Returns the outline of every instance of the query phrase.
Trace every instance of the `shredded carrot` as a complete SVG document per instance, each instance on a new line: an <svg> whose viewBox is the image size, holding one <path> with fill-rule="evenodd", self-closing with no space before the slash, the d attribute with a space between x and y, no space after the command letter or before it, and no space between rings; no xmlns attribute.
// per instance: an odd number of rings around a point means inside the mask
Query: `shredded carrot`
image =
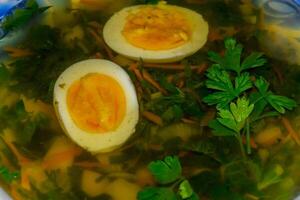
<svg viewBox="0 0 300 200"><path fill-rule="evenodd" d="M24 49L17 48L13 47L4 47L4 51L8 53L11 56L9 57L16 58L25 57L33 54L32 53L32 52L28 50Z"/></svg>
<svg viewBox="0 0 300 200"><path fill-rule="evenodd" d="M142 65L146 68L162 69L169 70L183 70L187 67L183 64L179 64L175 63L165 64L147 63L145 63ZM191 66L192 71L193 70L198 69L198 66Z"/></svg>
<svg viewBox="0 0 300 200"><path fill-rule="evenodd" d="M142 81L143 79L143 77L139 69L135 68L134 67L133 71L139 81Z"/></svg>
<svg viewBox="0 0 300 200"><path fill-rule="evenodd" d="M76 147L62 152L56 153L52 155L48 158L43 161L42 165L44 169L52 169L56 167L58 165L71 158L73 158L81 153L81 151L80 149Z"/></svg>
<svg viewBox="0 0 300 200"><path fill-rule="evenodd" d="M181 121L188 124L197 124L197 122L193 120L186 118L182 118Z"/></svg>
<svg viewBox="0 0 300 200"><path fill-rule="evenodd" d="M167 94L167 91L160 86L146 70L143 70L142 74L144 79L152 85L162 93L165 94Z"/></svg>
<svg viewBox="0 0 300 200"><path fill-rule="evenodd" d="M156 124L161 126L163 125L163 121L162 121L161 117L160 117L157 115L153 113L148 111L145 111L142 113L143 117L144 117L150 121Z"/></svg>
<svg viewBox="0 0 300 200"><path fill-rule="evenodd" d="M181 80L176 84L178 88L183 88L185 84L185 81L183 80Z"/></svg>
<svg viewBox="0 0 300 200"><path fill-rule="evenodd" d="M10 194L13 200L23 200L23 199L17 190L18 189L14 186L12 186L10 192Z"/></svg>
<svg viewBox="0 0 300 200"><path fill-rule="evenodd" d="M201 64L197 70L198 75L199 74L202 74L207 70L208 66L208 64L206 63L202 64Z"/></svg>
<svg viewBox="0 0 300 200"><path fill-rule="evenodd" d="M251 137L250 140L250 144L251 148L256 149L258 148L258 146L255 141L253 137ZM242 138L243 144L246 144L246 138L243 136Z"/></svg>
<svg viewBox="0 0 300 200"><path fill-rule="evenodd" d="M6 144L16 157L20 164L20 165L24 165L30 162L30 160L22 155L17 149L14 144L9 141L5 140L5 138L3 138L3 140Z"/></svg>
<svg viewBox="0 0 300 200"><path fill-rule="evenodd" d="M138 64L135 62L130 64L128 69L130 70L134 70L134 69L138 68Z"/></svg>
<svg viewBox="0 0 300 200"><path fill-rule="evenodd" d="M208 40L211 41L223 40L223 37L218 30L214 30L210 31L208 36Z"/></svg>
<svg viewBox="0 0 300 200"><path fill-rule="evenodd" d="M88 27L88 32L94 37L96 41L100 46L104 47L105 50L108 56L111 60L114 58L113 52L111 50L105 43L103 40L93 29L89 28Z"/></svg>
<svg viewBox="0 0 300 200"><path fill-rule="evenodd" d="M27 189L25 190L29 190L31 189L29 177L25 170L23 168L21 171L21 184L22 188Z"/></svg>
<svg viewBox="0 0 300 200"><path fill-rule="evenodd" d="M103 55L99 52L97 52L93 57L97 59L99 59L103 58Z"/></svg>
<svg viewBox="0 0 300 200"><path fill-rule="evenodd" d="M287 118L283 117L281 118L282 122L282 123L287 131L288 131L288 133L294 140L299 146L300 144L300 140L299 135L294 129L291 124L291 123Z"/></svg>

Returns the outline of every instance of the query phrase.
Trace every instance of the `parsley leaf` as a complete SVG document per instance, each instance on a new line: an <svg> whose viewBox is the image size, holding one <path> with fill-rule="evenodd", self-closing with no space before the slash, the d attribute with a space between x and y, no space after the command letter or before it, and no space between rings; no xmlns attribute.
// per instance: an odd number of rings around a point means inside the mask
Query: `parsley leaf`
<svg viewBox="0 0 300 200"><path fill-rule="evenodd" d="M212 130L213 134L216 136L222 136L220 137L227 136L234 136L236 133L232 130L222 125L219 121L215 119L216 120L213 120L209 122L209 126Z"/></svg>
<svg viewBox="0 0 300 200"><path fill-rule="evenodd" d="M239 133L241 129L245 126L245 122L253 110L254 106L253 104L249 105L249 100L248 100L244 97L240 99L238 99L236 104L232 102L230 105L230 110L223 109L219 109L219 118L216 119L224 126L236 132L237 133Z"/></svg>
<svg viewBox="0 0 300 200"><path fill-rule="evenodd" d="M291 110L297 106L297 103L293 100L287 97L278 95L274 95L271 91L268 91L269 87L269 83L262 77L259 77L255 82L254 84L256 88L257 88L260 95L260 99L266 100L276 111L282 114L284 114L286 110L286 109Z"/></svg>
<svg viewBox="0 0 300 200"><path fill-rule="evenodd" d="M181 165L178 156L167 156L163 160L159 160L151 162L148 166L148 168L151 173L158 182L160 184L166 185L169 187L146 187L139 192L137 196L137 200L195 200L199 200L198 195L194 191L188 180L181 175L182 171ZM175 194L174 190L175 188L179 190Z"/></svg>
<svg viewBox="0 0 300 200"><path fill-rule="evenodd" d="M252 83L250 79L250 77L248 73L243 73L239 76L235 78L235 84L233 85L232 81L231 81L229 73L224 70L220 69L220 65L214 65L208 69L207 76L209 80L206 81L206 85L208 89L218 90L218 92L213 92L215 93L210 94L203 98L203 101L209 105L212 105L217 104L217 108L220 109L220 108L224 108L233 100L238 97L242 93L252 87Z"/></svg>
<svg viewBox="0 0 300 200"><path fill-rule="evenodd" d="M158 182L162 184L167 184L173 182L179 178L181 177L182 170L181 165L177 156L167 156L164 160L160 160L151 162L148 167L148 168Z"/></svg>
<svg viewBox="0 0 300 200"><path fill-rule="evenodd" d="M245 70L258 67L262 66L267 62L266 59L262 58L263 54L264 53L258 52L254 52L252 53L247 57L246 57L242 63L241 68L241 70Z"/></svg>
<svg viewBox="0 0 300 200"><path fill-rule="evenodd" d="M48 9L50 7L39 7L38 3L34 0L28 0L26 3L25 8L16 9L13 14L9 16L1 23L1 27L3 28L5 32L9 32L13 30L18 28L27 23L34 17L37 15L42 13Z"/></svg>
<svg viewBox="0 0 300 200"><path fill-rule="evenodd" d="M151 187L147 187L138 193L137 198L139 200L177 200L176 194L175 194L171 189L167 188Z"/></svg>
<svg viewBox="0 0 300 200"><path fill-rule="evenodd" d="M242 45L237 43L235 39L231 38L228 38L224 40L226 50L223 58L218 53L210 51L208 54L210 60L220 65L223 69L236 72L239 76L242 71L253 68L262 66L266 63L266 59L262 58L263 54L261 53L255 52L246 57L244 61L241 64L241 58L243 49Z"/></svg>
<svg viewBox="0 0 300 200"><path fill-rule="evenodd" d="M191 197L194 193L194 192L190 184L187 180L184 180L184 182L183 180L179 186L179 192L178 192L182 199L187 199Z"/></svg>
<svg viewBox="0 0 300 200"><path fill-rule="evenodd" d="M3 166L1 166L0 169L0 175L1 179L7 183L8 184L10 184L12 181L17 180L20 178L20 172L9 172L11 171L7 168Z"/></svg>

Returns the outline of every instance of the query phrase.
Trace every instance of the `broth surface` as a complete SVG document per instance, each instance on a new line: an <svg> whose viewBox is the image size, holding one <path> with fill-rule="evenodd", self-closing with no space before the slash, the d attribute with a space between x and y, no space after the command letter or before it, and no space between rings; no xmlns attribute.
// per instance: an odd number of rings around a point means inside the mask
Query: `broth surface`
<svg viewBox="0 0 300 200"><path fill-rule="evenodd" d="M169 155L175 155L179 157L182 167L182 172L200 198L210 200L255 200L259 199L286 200L294 199L300 192L300 119L299 108L255 122L251 128L251 152L246 159L242 158L239 145L233 137L215 137L209 127L209 122L217 116L216 106L209 106L201 100L212 91L205 88L206 71L212 64L207 55L210 50L224 55L224 38L232 37L242 44L246 55L252 52L263 52L268 61L263 67L250 69L253 78L263 76L270 84L270 88L274 93L293 98L298 104L300 99L300 42L295 40L300 29L294 26L272 26L272 17L264 13L264 9L254 6L250 1L220 0L171 0L167 3L188 8L200 13L209 24L209 34L207 44L193 55L176 64L150 64L134 61L112 52L104 43L102 36L102 29L105 23L113 13L123 7L143 3L139 1L120 0L113 7L114 1L103 1L103 4L95 1L82 1L69 7L77 9L51 8L45 12L45 16L32 25L22 42L12 47L2 49L8 53L8 58L2 58L3 63L0 67L0 177L2 187L16 200L134 200L143 188L151 186L160 186L149 172L148 164ZM55 117L52 101L53 85L60 74L73 63L90 58L99 58L111 60L121 66L127 71L135 85L139 100L141 116L134 135L118 149L112 152L93 155L76 145L64 133ZM110 128L114 129L121 122L117 121ZM136 70L141 70L141 80ZM293 45L286 46L286 41ZM242 137L245 145L246 137Z"/></svg>

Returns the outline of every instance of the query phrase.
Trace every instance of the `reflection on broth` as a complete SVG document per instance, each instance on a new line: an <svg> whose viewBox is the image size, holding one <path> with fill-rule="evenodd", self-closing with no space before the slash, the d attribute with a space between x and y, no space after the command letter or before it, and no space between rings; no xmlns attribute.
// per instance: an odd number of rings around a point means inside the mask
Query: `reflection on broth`
<svg viewBox="0 0 300 200"><path fill-rule="evenodd" d="M202 16L209 26L207 41L197 52L175 63L148 63L142 58L133 60L110 49L103 37L103 28L113 13L129 6L148 3L153 4L158 2L135 0L110 1L83 0L66 2L61 8L52 8L46 11L24 36L24 40L16 45L3 48L9 56L0 66L0 184L14 200L40 200L44 199L65 200L159 200L167 199L248 200L268 199L287 200L294 199L300 191L300 135L300 118L298 104L300 97L299 47L296 41L299 35L296 28L273 23L270 9L266 11L266 1L257 1L253 5L251 1L219 0L168 0L168 4L179 6L193 10ZM124 109L118 118L102 120L104 110L112 118L120 112L118 102L126 97L126 104L133 105L135 113L140 112L138 124L129 119L125 124L135 126L135 131L122 129L116 139L118 144L103 153L97 153L106 146L101 138L91 138L94 150L82 143L82 138L73 138L74 129L65 130L70 124L55 115L55 108L67 103L65 98L59 98L54 91L62 91L68 88L67 79L57 79L75 63L79 70L67 74L78 82L68 102L85 108L74 117L83 121L89 118L87 110L92 110L91 115L98 125L108 124L111 131L122 127L122 119L130 118ZM109 67L110 78L104 77L102 69L105 60L111 61ZM79 101L77 90L83 84L84 101ZM155 29L159 19L155 20L145 26L148 35L148 25ZM96 64L78 65L82 60L93 60ZM67 107L57 113L66 116L68 111ZM162 49L152 42L151 49ZM121 67L114 71L114 66L113 61ZM84 71L91 75L87 81ZM164 20L160 26L168 26ZM181 29L177 26L171 33ZM107 85L108 78L113 87ZM93 134L88 135L104 135L109 133ZM124 133L130 137L124 139ZM108 104L111 108L103 107Z"/></svg>

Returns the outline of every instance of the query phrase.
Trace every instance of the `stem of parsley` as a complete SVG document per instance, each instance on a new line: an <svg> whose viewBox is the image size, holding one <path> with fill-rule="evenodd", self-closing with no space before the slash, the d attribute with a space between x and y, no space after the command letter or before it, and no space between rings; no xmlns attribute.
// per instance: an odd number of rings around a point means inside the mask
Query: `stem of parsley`
<svg viewBox="0 0 300 200"><path fill-rule="evenodd" d="M242 157L246 159L246 155L243 143L242 138L240 132L236 135L236 137L239 143L241 151Z"/></svg>
<svg viewBox="0 0 300 200"><path fill-rule="evenodd" d="M185 180L185 179L182 175L179 179L170 186L170 189L173 190L177 187L178 187L178 186L181 182Z"/></svg>
<svg viewBox="0 0 300 200"><path fill-rule="evenodd" d="M246 138L247 150L247 154L251 154L250 138L250 123L248 118L246 121Z"/></svg>

